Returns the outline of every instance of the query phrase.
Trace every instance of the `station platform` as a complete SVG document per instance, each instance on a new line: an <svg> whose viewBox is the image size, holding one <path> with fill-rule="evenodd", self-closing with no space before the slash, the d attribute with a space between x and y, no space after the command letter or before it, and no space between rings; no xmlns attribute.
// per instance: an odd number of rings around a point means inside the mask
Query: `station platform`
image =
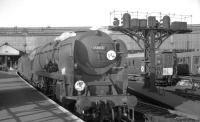
<svg viewBox="0 0 200 122"><path fill-rule="evenodd" d="M27 83L17 76L15 72L10 72L8 73L4 72L0 72L0 122L83 122L83 120L82 120L71 113L67 110L60 106L50 99L45 96Z"/></svg>

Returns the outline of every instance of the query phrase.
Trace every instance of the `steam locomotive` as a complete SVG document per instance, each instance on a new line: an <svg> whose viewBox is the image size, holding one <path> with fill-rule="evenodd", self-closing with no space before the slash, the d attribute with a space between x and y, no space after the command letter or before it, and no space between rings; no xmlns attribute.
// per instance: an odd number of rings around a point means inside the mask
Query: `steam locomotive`
<svg viewBox="0 0 200 122"><path fill-rule="evenodd" d="M77 32L67 32L55 40L37 48L27 55L21 57L18 62L18 74L36 87L52 98L56 99L65 106L69 107L84 118L89 118L93 121L102 121L106 120L117 121L121 121L121 119L125 118L129 121L134 121L134 106L136 105L137 101L136 97L127 95L126 91L128 83L128 75L126 62L127 50L125 44L120 40L113 40L106 33L96 30L97 31Z"/></svg>

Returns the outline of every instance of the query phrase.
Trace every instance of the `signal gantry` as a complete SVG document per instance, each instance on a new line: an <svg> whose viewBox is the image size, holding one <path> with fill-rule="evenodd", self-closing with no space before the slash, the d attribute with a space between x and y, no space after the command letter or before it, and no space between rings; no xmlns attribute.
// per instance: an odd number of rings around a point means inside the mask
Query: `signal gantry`
<svg viewBox="0 0 200 122"><path fill-rule="evenodd" d="M191 32L191 31L187 26L187 22L193 17L190 15L183 15L167 14L163 14L159 12L152 13L144 12L128 12L118 11L114 11L110 13L112 19L113 16L114 22L113 20L113 25L108 28L113 31L119 31L123 33L133 39L142 50L144 50L144 81L144 88L150 89L150 91L157 91L157 90L154 84L155 84L156 71L155 56L155 52L167 38L171 36L172 34L185 33ZM167 70L164 72L172 72L168 69L164 69ZM122 20L121 24L120 22L120 16ZM171 19L176 21L171 22ZM179 21L176 20L178 19Z"/></svg>

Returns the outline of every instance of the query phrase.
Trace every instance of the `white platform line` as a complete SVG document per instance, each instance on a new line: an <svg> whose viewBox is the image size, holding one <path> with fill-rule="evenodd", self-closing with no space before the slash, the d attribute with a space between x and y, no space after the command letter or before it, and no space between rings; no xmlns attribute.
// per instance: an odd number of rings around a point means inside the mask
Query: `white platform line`
<svg viewBox="0 0 200 122"><path fill-rule="evenodd" d="M16 71L16 73L20 78L23 82L24 82L30 87L35 90L42 96L46 99L47 99L47 101L54 105L64 113L68 114L68 116L69 114L71 118L74 119L74 122L85 122L79 118L66 109L55 102L49 98L41 92L36 89L36 88L31 85L25 80L18 75Z"/></svg>

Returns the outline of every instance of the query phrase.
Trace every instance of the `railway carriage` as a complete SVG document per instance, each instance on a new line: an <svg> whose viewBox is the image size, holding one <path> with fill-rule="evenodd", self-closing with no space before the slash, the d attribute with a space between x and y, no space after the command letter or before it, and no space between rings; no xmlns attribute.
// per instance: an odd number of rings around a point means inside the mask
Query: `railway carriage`
<svg viewBox="0 0 200 122"><path fill-rule="evenodd" d="M189 74L195 75L199 75L200 73L200 53L197 51L193 52L191 52L177 53L178 60L178 64L180 64L180 66L183 66L179 69L183 72L180 72L180 75L191 75Z"/></svg>
<svg viewBox="0 0 200 122"><path fill-rule="evenodd" d="M159 52L156 52L156 58L155 62L156 66L156 80L155 85L173 85L177 83L178 82L177 73L177 57L176 53L169 51L163 51ZM138 53L136 54L131 54L127 57L128 71L131 76L139 76L145 73L144 62L144 53Z"/></svg>

